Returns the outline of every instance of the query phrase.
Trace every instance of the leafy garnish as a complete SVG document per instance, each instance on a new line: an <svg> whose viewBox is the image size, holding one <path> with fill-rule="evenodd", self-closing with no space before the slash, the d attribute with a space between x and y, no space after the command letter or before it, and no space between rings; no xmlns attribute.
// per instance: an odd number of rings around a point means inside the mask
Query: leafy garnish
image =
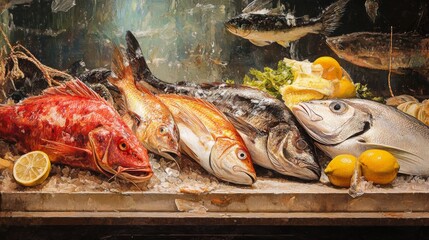
<svg viewBox="0 0 429 240"><path fill-rule="evenodd" d="M277 98L281 99L281 95L279 91L280 87L286 85L290 85L293 81L294 77L290 67L283 61L279 61L278 64L277 69L273 69L268 67L265 67L263 72L260 71L253 68L249 69L249 75L253 75L253 78L246 75L243 80L243 85L257 88L266 92Z"/></svg>
<svg viewBox="0 0 429 240"><path fill-rule="evenodd" d="M358 99L359 98L366 99L382 103L385 101L383 97L379 97L375 96L367 86L367 84L356 83L355 86Z"/></svg>

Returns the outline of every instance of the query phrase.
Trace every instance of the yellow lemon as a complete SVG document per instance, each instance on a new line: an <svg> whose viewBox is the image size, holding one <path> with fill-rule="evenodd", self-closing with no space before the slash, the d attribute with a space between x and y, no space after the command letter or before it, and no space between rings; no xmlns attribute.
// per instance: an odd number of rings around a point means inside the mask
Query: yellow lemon
<svg viewBox="0 0 429 240"><path fill-rule="evenodd" d="M322 66L323 70L322 77L328 80L339 79L341 79L343 74L342 69L340 65L334 58L328 56L324 56L316 59L313 63L313 65L319 64Z"/></svg>
<svg viewBox="0 0 429 240"><path fill-rule="evenodd" d="M14 164L13 171L13 175L16 181L21 184L25 186L34 186L42 183L49 175L51 168L51 164L49 158L47 154L41 151L34 151L26 154L20 157Z"/></svg>
<svg viewBox="0 0 429 240"><path fill-rule="evenodd" d="M378 149L372 149L364 151L359 157L358 160L360 161L362 168L362 172L366 180L371 181L377 184L387 184L393 181L396 177L400 167L398 162L396 158L392 154L387 151Z"/></svg>
<svg viewBox="0 0 429 240"><path fill-rule="evenodd" d="M335 80L334 85L334 89L332 95L329 97L336 98L351 98L356 97L356 89L352 81L346 77L343 77L339 80Z"/></svg>
<svg viewBox="0 0 429 240"><path fill-rule="evenodd" d="M341 187L350 187L351 180L357 160L355 156L348 154L341 154L332 159L327 166L324 171L328 177L331 184Z"/></svg>

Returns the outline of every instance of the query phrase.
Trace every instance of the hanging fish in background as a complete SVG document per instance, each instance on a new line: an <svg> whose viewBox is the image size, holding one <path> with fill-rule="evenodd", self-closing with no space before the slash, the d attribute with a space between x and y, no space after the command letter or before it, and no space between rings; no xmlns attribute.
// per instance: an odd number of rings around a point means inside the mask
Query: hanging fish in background
<svg viewBox="0 0 429 240"><path fill-rule="evenodd" d="M139 140L149 151L167 158L173 160L180 155L179 148L179 132L172 115L168 108L154 95L148 91L139 91L136 87L131 66L125 64L121 51L116 47L114 50L112 58L112 76L107 80L118 88L124 96L127 110L135 120L133 130Z"/></svg>
<svg viewBox="0 0 429 240"><path fill-rule="evenodd" d="M171 111L177 124L182 137L180 141L181 150L201 165L208 172L225 181L245 185L252 185L256 180L256 175L250 154L244 142L234 127L222 113L211 104L201 99L173 94L162 94L157 96Z"/></svg>
<svg viewBox="0 0 429 240"><path fill-rule="evenodd" d="M332 158L341 154L351 154L358 157L364 151L370 149L382 149L388 151L396 157L400 165L400 173L415 175L429 176L429 152L427 148L429 145L429 127L416 119L390 106L372 101L361 99L347 99L342 100L320 100L301 103L293 107L293 113L309 134L316 141L315 143L318 147Z"/></svg>
<svg viewBox="0 0 429 240"><path fill-rule="evenodd" d="M366 12L373 23L375 23L377 17L378 17L379 1L380 0L366 0L365 2L365 6Z"/></svg>
<svg viewBox="0 0 429 240"><path fill-rule="evenodd" d="M249 150L251 156L254 163L285 175L305 180L318 180L320 176L320 168L314 155L311 139L299 125L293 115L283 102L270 96L266 93L257 89L247 87L222 84L213 84L194 85L189 83L184 85L172 84L162 81L152 74L145 60L138 42L132 33L128 31L126 35L127 47L127 54L134 73L138 86L142 85L153 92L158 93L174 93L202 98L212 103L228 117L240 134Z"/></svg>
<svg viewBox="0 0 429 240"><path fill-rule="evenodd" d="M143 182L149 180L153 174L149 162L147 151L138 141L135 136L122 120L120 116L113 107L79 80L71 80L61 86L45 90L41 96L30 97L13 106L0 105L0 138L12 143L16 143L18 150L24 153L31 151L40 150L47 153L52 162L88 169L110 176L115 176L133 182Z"/></svg>
<svg viewBox="0 0 429 240"><path fill-rule="evenodd" d="M285 47L288 47L290 42L295 41L305 36L310 33L320 33L327 35L333 32L340 24L340 20L345 10L346 5L349 0L339 0L324 10L320 16L314 18L310 18L307 16L297 17L289 12L286 14L274 14L265 9L252 12L247 12L239 15L227 21L225 24L226 29L233 34L246 39L258 46L265 46L275 42Z"/></svg>
<svg viewBox="0 0 429 240"><path fill-rule="evenodd" d="M390 54L390 47L391 37L390 33L366 32L358 32L334 37L329 37L326 41L328 46L341 58L355 65L372 69L384 70L388 71L389 67L390 55L392 61L391 68L392 72L403 74L408 68L424 74L429 71L429 38L425 38L419 35L410 33L400 34L393 34L392 39L392 54Z"/></svg>

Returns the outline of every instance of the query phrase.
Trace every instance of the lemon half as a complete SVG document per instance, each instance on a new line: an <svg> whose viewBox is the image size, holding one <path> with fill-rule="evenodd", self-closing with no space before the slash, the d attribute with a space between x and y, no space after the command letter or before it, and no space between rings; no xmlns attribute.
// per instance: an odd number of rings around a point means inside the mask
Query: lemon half
<svg viewBox="0 0 429 240"><path fill-rule="evenodd" d="M14 164L13 171L13 175L16 181L20 184L26 186L34 186L42 183L49 175L51 168L51 164L49 158L47 154L41 151L34 151L26 154L20 157Z"/></svg>

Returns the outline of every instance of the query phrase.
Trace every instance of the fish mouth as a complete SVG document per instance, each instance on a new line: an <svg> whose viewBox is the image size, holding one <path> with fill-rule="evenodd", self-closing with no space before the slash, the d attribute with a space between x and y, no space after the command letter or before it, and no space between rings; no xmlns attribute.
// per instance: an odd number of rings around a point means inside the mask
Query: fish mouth
<svg viewBox="0 0 429 240"><path fill-rule="evenodd" d="M292 111L295 115L299 112L301 112L306 115L307 115L310 120L314 122L323 120L323 117L315 113L315 112L308 108L306 104L305 103L301 103L292 107ZM299 121L299 118L298 119Z"/></svg>
<svg viewBox="0 0 429 240"><path fill-rule="evenodd" d="M148 171L147 168L124 168L120 166L118 168L115 172L113 176L117 176L125 180L130 181L136 183L140 183L148 181L153 175L153 171Z"/></svg>
<svg viewBox="0 0 429 240"><path fill-rule="evenodd" d="M301 168L301 170L299 172L295 177L299 177L300 179L307 180L319 180L321 175L321 170L319 166L312 165L308 165L304 168Z"/></svg>
<svg viewBox="0 0 429 240"><path fill-rule="evenodd" d="M256 181L256 174L252 173L250 173L245 169L239 166L235 165L234 167L233 165L233 170L234 172L243 173L250 178L251 182L249 183L239 183L242 184L247 184L251 185L255 183Z"/></svg>
<svg viewBox="0 0 429 240"><path fill-rule="evenodd" d="M181 152L177 150L160 149L158 151L160 156L161 156L167 159L175 161L177 159L181 158Z"/></svg>

